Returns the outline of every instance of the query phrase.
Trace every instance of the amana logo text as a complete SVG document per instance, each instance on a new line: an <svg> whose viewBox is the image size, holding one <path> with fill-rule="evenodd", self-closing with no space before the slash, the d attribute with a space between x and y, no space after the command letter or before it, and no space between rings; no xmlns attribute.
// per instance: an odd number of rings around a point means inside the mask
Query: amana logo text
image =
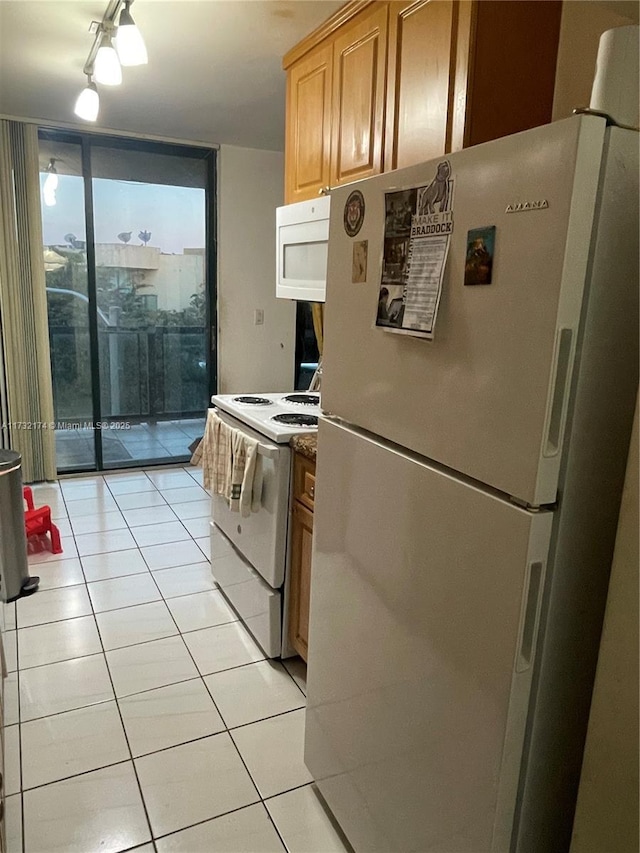
<svg viewBox="0 0 640 853"><path fill-rule="evenodd" d="M549 208L548 202L545 198L541 200L519 202L507 205L505 213L509 213L535 210L544 209Z"/></svg>

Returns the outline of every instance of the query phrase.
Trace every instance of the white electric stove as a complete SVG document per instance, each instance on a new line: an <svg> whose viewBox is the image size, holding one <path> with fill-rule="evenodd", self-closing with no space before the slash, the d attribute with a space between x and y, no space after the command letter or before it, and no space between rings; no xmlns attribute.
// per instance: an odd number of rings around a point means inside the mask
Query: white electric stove
<svg viewBox="0 0 640 853"><path fill-rule="evenodd" d="M213 405L275 442L287 444L293 435L317 431L318 419L320 412L320 396L316 393L305 391L286 393L273 393L237 395L214 395L211 399Z"/></svg>
<svg viewBox="0 0 640 853"><path fill-rule="evenodd" d="M287 643L285 618L287 589L286 576L292 453L288 443L293 436L317 431L320 408L320 395L312 392L293 392L237 395L215 395L210 399L217 414L229 425L257 441L263 472L262 500L260 510L246 517L232 511L224 497L212 495L211 546L213 576L223 593L269 658L296 654Z"/></svg>

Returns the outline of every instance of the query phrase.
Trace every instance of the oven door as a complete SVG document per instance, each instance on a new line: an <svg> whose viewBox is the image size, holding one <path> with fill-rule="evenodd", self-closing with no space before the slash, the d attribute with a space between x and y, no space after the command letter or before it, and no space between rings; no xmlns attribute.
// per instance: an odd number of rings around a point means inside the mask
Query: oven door
<svg viewBox="0 0 640 853"><path fill-rule="evenodd" d="M217 408L215 413L226 423L258 441L263 471L263 484L261 508L246 518L230 510L225 499L216 495L212 495L212 520L269 586L274 590L283 586L285 571L291 453L289 446L276 444Z"/></svg>

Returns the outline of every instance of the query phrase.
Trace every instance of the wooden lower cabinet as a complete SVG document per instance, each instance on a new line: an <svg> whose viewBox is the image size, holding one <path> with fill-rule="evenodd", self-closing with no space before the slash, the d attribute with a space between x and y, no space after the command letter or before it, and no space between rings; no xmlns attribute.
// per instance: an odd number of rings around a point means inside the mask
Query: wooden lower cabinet
<svg viewBox="0 0 640 853"><path fill-rule="evenodd" d="M306 662L308 649L309 611L311 568L313 525L313 513L296 500L293 507L291 544L289 614L289 640L296 651Z"/></svg>
<svg viewBox="0 0 640 853"><path fill-rule="evenodd" d="M315 480L315 463L299 453L294 453L294 459L289 572L288 631L290 644L306 662L308 649L309 611L311 571Z"/></svg>

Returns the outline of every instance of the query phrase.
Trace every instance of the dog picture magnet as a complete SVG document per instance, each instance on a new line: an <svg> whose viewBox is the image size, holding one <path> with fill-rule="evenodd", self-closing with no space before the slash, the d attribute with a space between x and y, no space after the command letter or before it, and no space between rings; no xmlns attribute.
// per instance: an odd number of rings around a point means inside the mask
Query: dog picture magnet
<svg viewBox="0 0 640 853"><path fill-rule="evenodd" d="M489 285L492 281L493 260L494 256L496 226L491 226L469 230L467 237L467 246L465 262L464 286L480 285Z"/></svg>
<svg viewBox="0 0 640 853"><path fill-rule="evenodd" d="M358 234L364 221L365 213L365 202L362 194L359 190L355 190L348 195L344 210L344 225L345 231L349 237L353 237Z"/></svg>

